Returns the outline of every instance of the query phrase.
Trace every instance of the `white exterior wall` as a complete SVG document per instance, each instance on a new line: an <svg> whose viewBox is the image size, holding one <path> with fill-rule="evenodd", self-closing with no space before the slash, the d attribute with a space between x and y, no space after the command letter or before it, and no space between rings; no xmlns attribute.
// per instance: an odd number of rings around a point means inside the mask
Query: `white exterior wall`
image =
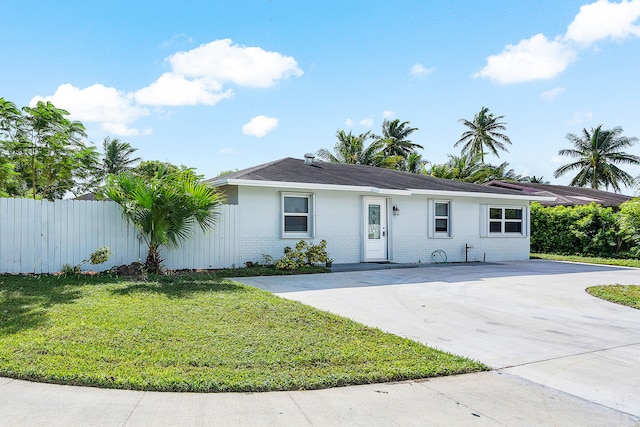
<svg viewBox="0 0 640 427"><path fill-rule="evenodd" d="M473 246L468 252L468 261L488 261L527 260L530 255L530 244L528 220L528 202L463 197L457 198L414 196L393 197L391 203L399 208L401 214L391 217L392 239L392 260L396 262L409 263L419 262L424 263L432 262L431 256L434 251L442 250L446 253L448 262L465 262L465 244ZM488 225L488 212L481 212L481 205L500 207L505 206L524 207L523 228L526 236L482 236L481 221ZM428 211L428 199L450 202L450 237L429 237L429 223L434 220Z"/></svg>
<svg viewBox="0 0 640 427"><path fill-rule="evenodd" d="M282 215L281 208L281 193L297 193L289 189L281 189L258 187L240 187L238 193L238 203L240 207L239 256L241 263L248 261L261 262L264 255L269 255L276 259L282 257L284 246L294 246L301 238L283 238L281 234ZM360 195L349 192L323 191L297 191L301 193L310 193L315 194L312 220L315 230L315 238L304 238L309 242L318 243L323 239L327 241L327 253L339 263L349 263L360 262L361 258L360 246L361 242L360 228L362 205Z"/></svg>
<svg viewBox="0 0 640 427"><path fill-rule="evenodd" d="M468 253L468 261L491 261L523 260L529 258L528 202L465 197L449 198L413 195L409 196L388 196L389 260L402 263L429 263L433 252L439 249L445 251L448 262L463 262L465 258L465 243L473 246ZM314 195L313 218L314 238L304 238L309 242L317 243L323 239L327 241L327 251L336 263L353 263L362 261L363 196L380 197L380 194L322 190L305 190L298 193L310 193ZM301 238L283 238L281 234L282 215L281 208L281 192L295 194L296 190L248 186L238 188L238 203L240 207L239 227L239 263L248 261L261 262L264 255L269 255L276 259L282 257L284 246L293 246ZM483 205L525 207L523 225L525 236L495 236L483 237L480 216L488 226L488 213L480 211ZM429 221L434 221L429 216L428 199L450 201L450 237L429 237ZM400 215L392 215L392 208L395 204L400 210Z"/></svg>

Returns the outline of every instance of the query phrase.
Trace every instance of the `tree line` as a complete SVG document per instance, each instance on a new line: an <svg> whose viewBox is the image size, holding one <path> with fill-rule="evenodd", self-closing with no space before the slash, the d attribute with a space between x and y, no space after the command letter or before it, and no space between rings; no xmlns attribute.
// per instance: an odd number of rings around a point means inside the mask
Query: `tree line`
<svg viewBox="0 0 640 427"><path fill-rule="evenodd" d="M458 120L466 129L453 147L461 146L460 155L449 154L446 162L438 164L425 161L416 150L425 148L409 140L410 135L419 129L410 126L409 121L383 120L382 135L376 135L369 131L357 135L339 129L336 134L337 140L332 152L325 148L317 150L317 156L324 161L342 163L361 164L474 183L484 183L494 180L545 183L543 177L518 175L506 162L494 165L485 162L485 156L490 153L499 158L500 151L508 152L507 145L512 145L510 138L504 133L506 126L503 115L496 116L484 105L472 120L462 119ZM573 148L561 149L558 154L575 160L561 166L554 173L555 178L574 172L570 185L575 186L620 191L620 184L631 187L639 181L619 166L640 164L640 157L623 151L636 143L638 138L622 136L622 127L606 129L601 125L591 130L583 129L582 135L567 134L566 138L572 143Z"/></svg>

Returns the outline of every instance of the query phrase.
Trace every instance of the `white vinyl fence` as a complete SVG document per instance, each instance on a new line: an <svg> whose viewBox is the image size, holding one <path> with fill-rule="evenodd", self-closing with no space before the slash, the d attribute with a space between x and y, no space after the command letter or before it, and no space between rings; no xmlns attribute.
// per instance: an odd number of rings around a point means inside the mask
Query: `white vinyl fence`
<svg viewBox="0 0 640 427"><path fill-rule="evenodd" d="M113 266L144 260L146 256L146 244L138 239L136 229L123 218L120 206L110 201L60 200L54 202L28 199L0 198L0 273L52 273L60 271L63 264L76 265L89 258L90 254L100 247L109 246L112 256L106 263L96 266L86 263L82 269L105 270ZM165 268L177 269L190 268L219 268L230 267L238 264L238 205L223 205L220 209L220 221L215 229L205 234L197 226L191 239L175 250L160 249Z"/></svg>

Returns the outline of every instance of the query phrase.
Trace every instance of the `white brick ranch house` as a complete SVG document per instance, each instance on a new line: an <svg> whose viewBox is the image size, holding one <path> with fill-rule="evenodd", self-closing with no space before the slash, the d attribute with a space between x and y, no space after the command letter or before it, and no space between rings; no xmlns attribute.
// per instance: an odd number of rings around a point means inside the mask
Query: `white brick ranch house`
<svg viewBox="0 0 640 427"><path fill-rule="evenodd" d="M261 261L265 255L281 258L284 246L292 246L301 238L315 243L326 239L328 253L338 263L375 262L426 263L441 260L443 250L449 262L522 260L528 259L530 246L529 205L530 201L548 201L554 198L511 190L449 180L369 166L318 162L308 156L305 160L286 158L207 180L224 192L230 205L237 205L239 211L237 243L239 261Z"/></svg>

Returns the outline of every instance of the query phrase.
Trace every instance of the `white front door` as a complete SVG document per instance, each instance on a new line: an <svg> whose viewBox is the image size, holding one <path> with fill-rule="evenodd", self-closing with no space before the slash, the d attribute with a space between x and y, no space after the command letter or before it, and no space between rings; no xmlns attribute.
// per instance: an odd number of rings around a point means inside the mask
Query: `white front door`
<svg viewBox="0 0 640 427"><path fill-rule="evenodd" d="M387 198L373 198L368 197L364 199L364 224L365 228L364 233L364 255L365 261L387 260L388 256L387 241L388 237L387 222Z"/></svg>

